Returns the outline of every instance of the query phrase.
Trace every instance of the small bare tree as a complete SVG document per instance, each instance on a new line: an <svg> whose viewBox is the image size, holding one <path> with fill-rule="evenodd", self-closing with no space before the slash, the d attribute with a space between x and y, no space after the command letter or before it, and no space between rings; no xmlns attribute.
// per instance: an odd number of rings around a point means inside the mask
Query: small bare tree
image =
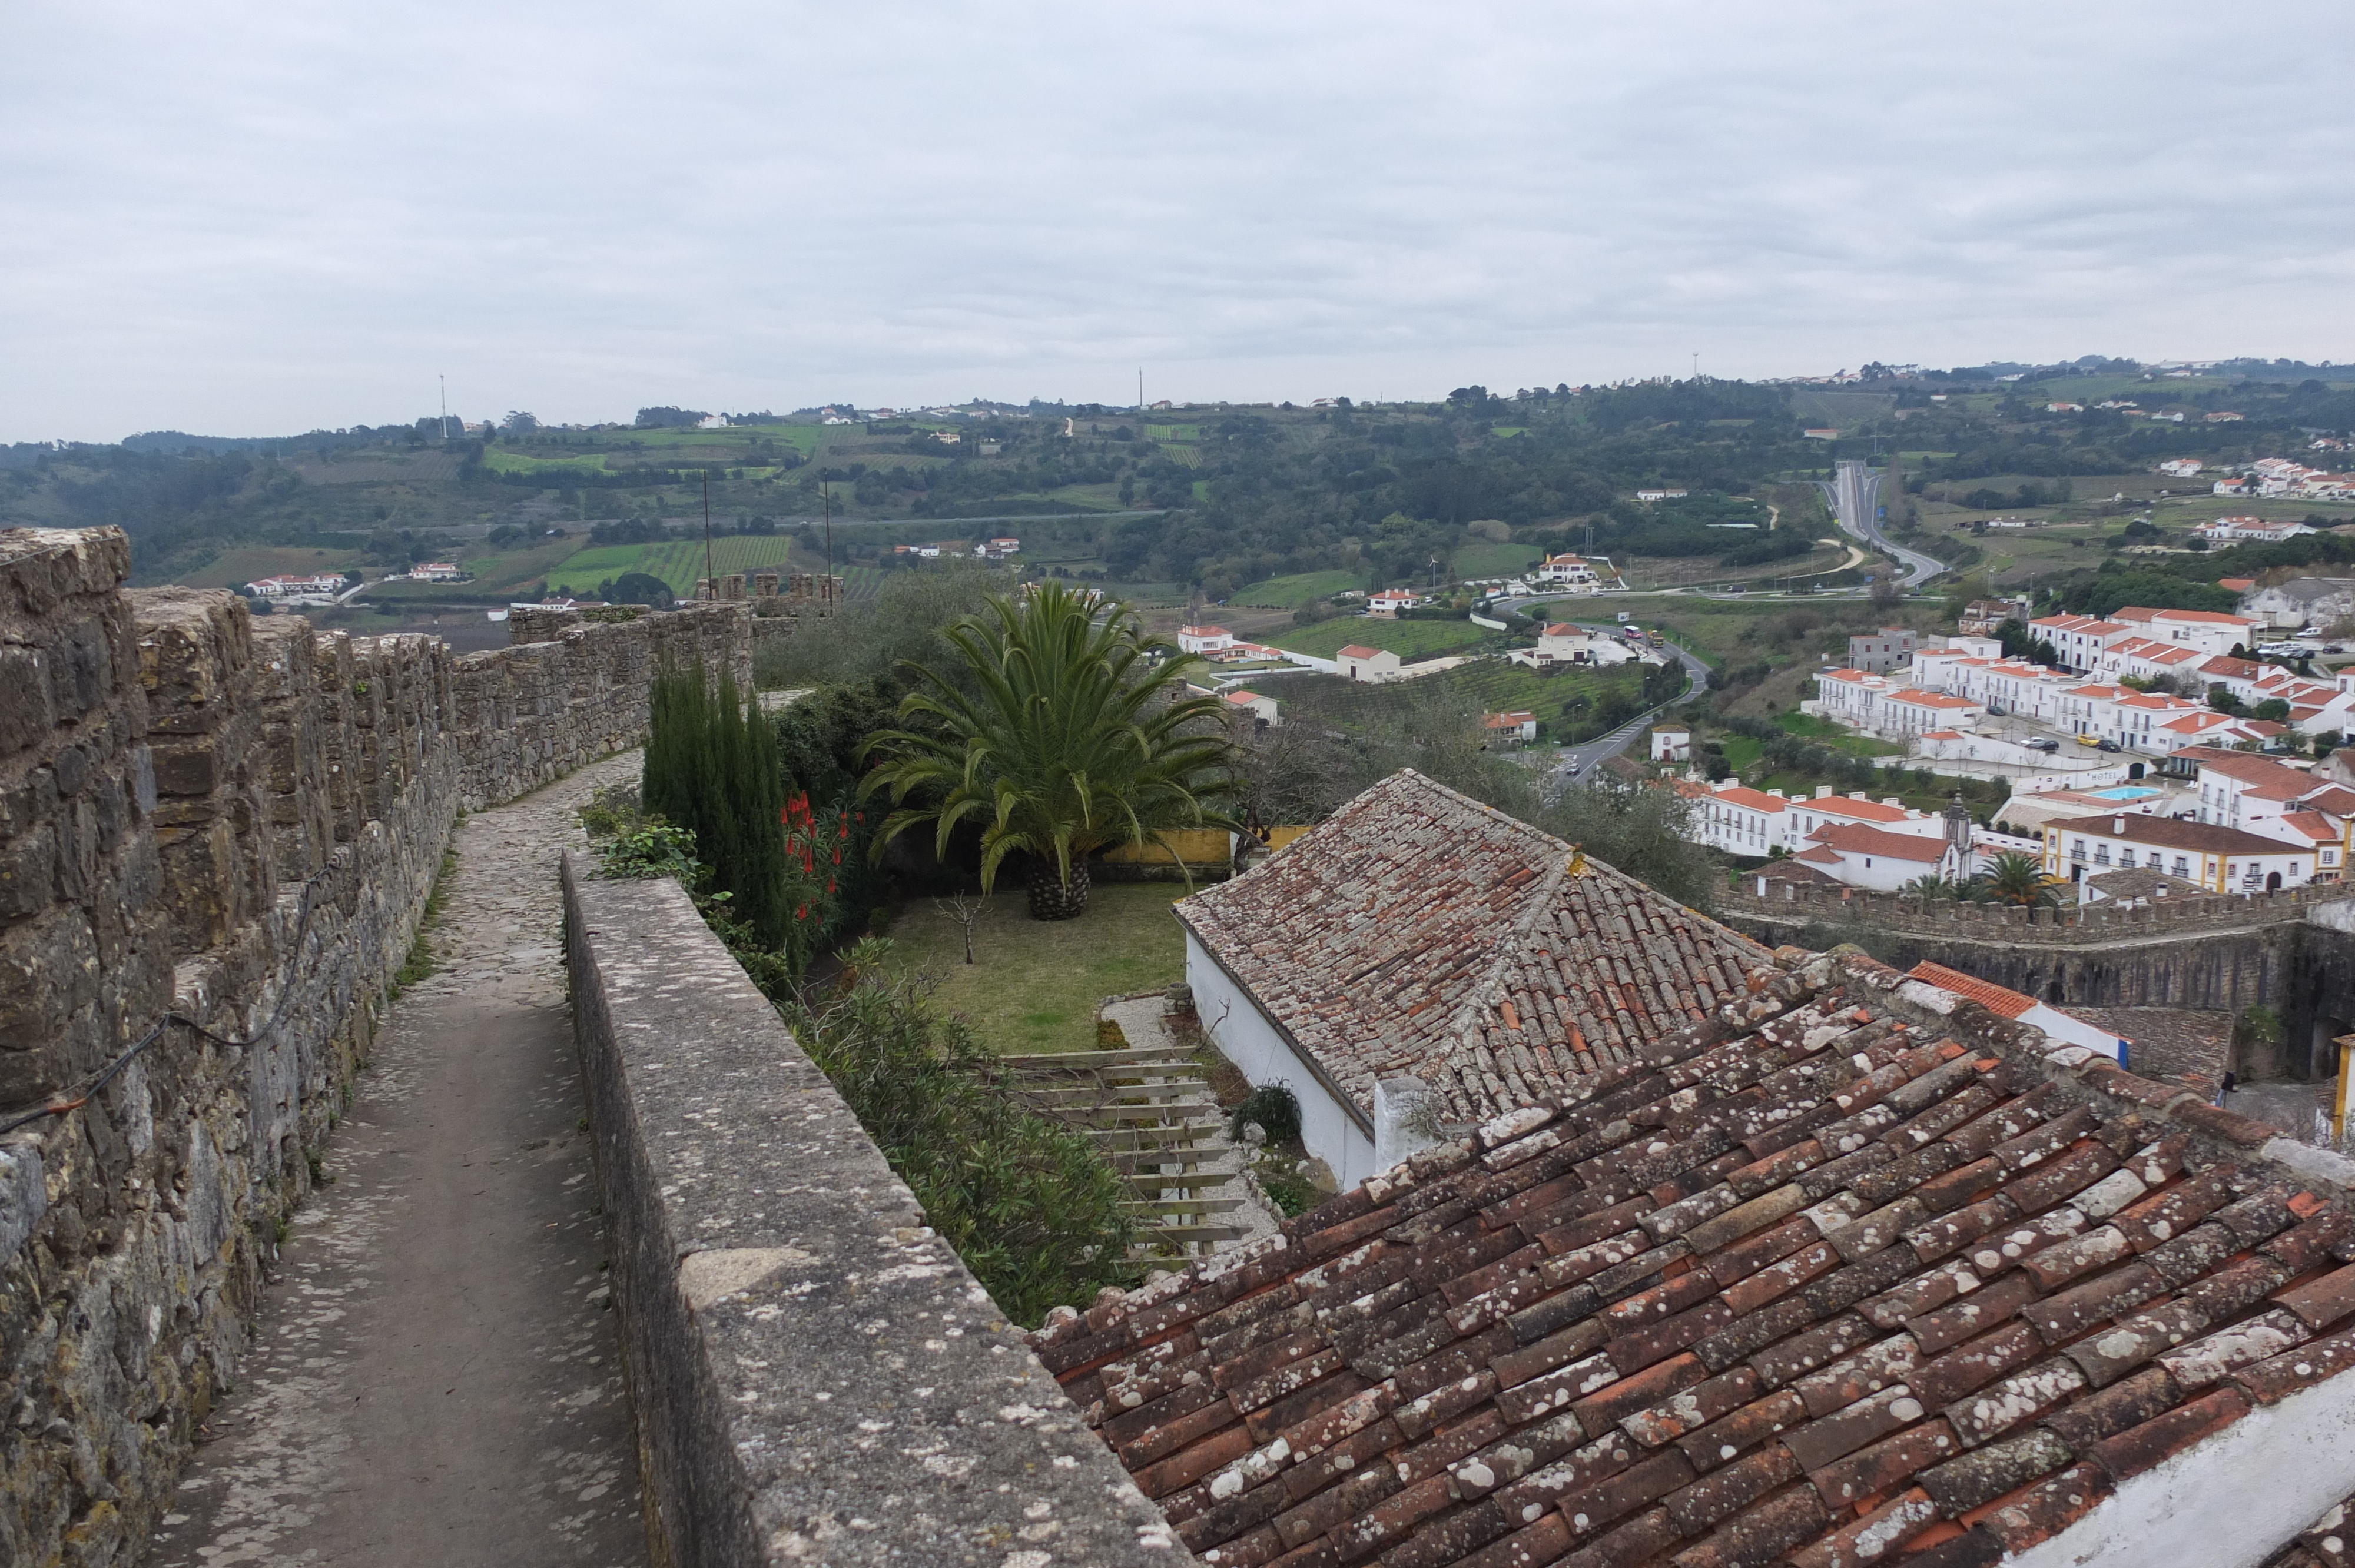
<svg viewBox="0 0 2355 1568"><path fill-rule="evenodd" d="M960 927L964 937L965 965L975 965L975 932L978 921L988 905L988 894L973 895L961 892L947 899L937 898L932 901L935 908Z"/></svg>

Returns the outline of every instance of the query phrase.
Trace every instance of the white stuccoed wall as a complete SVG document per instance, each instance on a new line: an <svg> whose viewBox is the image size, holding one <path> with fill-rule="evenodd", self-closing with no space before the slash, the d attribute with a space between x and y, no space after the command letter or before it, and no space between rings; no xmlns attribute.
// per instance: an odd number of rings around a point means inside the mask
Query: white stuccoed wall
<svg viewBox="0 0 2355 1568"><path fill-rule="evenodd" d="M1291 1087L1300 1101L1305 1148L1330 1167L1342 1191L1352 1189L1376 1171L1374 1141L1369 1130L1325 1083L1318 1073L1296 1054L1289 1041L1188 931L1187 935L1187 978L1205 1032L1254 1086L1281 1082Z"/></svg>
<svg viewBox="0 0 2355 1568"><path fill-rule="evenodd" d="M2355 1489L2355 1376L2341 1375L2290 1396L2275 1406L2256 1408L2224 1431L2119 1486L2115 1495L2064 1531L2009 1561L2024 1568L2254 1568Z"/></svg>

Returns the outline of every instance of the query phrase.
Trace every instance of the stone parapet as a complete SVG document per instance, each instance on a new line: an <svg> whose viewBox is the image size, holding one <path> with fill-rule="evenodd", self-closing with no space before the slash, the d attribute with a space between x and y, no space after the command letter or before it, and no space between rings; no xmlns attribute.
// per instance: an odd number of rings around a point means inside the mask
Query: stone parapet
<svg viewBox="0 0 2355 1568"><path fill-rule="evenodd" d="M1176 1567L1194 1561L954 1252L924 1225L922 1213L845 1104L673 881L588 881L579 858L566 857L566 925L575 1020L614 1261L612 1277L646 1473L657 1561L687 1568L776 1563L1005 1565L1061 1563Z"/></svg>
<svg viewBox="0 0 2355 1568"><path fill-rule="evenodd" d="M410 951L458 810L500 803L644 737L654 672L698 662L750 683L750 606L724 604L555 627L552 640L461 658L429 636L353 637L283 615L256 621L234 594L182 588L128 591L129 547L118 529L0 531L0 1383L13 1412L0 1430L0 1562L118 1564L136 1560L217 1391L232 1383L282 1216L309 1188L309 1163L366 1054L390 981Z"/></svg>
<svg viewBox="0 0 2355 1568"><path fill-rule="evenodd" d="M2348 889L2337 885L2279 890L2243 896L2212 895L2166 898L2130 909L2106 902L2042 910L1778 882L1763 899L1745 887L1719 895L1714 910L1726 920L1776 923L1864 923L1880 929L1937 937L1976 936L2042 944L2087 944L2214 930L2235 930L2315 918L2318 910L2349 898Z"/></svg>

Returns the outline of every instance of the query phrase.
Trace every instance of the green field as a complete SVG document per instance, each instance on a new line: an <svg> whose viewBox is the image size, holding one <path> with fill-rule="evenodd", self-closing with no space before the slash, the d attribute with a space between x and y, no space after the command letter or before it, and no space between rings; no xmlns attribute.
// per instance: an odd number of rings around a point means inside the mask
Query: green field
<svg viewBox="0 0 2355 1568"><path fill-rule="evenodd" d="M1460 577L1476 578L1518 575L1542 559L1544 552L1537 546L1527 545L1485 543L1465 546L1455 554L1454 569Z"/></svg>
<svg viewBox="0 0 2355 1568"><path fill-rule="evenodd" d="M1408 683L1369 686L1333 677L1311 676L1287 680L1280 689L1293 722L1327 722L1350 726L1375 723L1402 704L1461 712L1468 726L1485 712L1528 711L1539 716L1542 741L1562 741L1572 726L1589 718L1605 693L1616 691L1632 700L1640 687L1642 666L1632 664L1608 669L1569 669L1540 673L1497 659L1483 659Z"/></svg>
<svg viewBox="0 0 2355 1568"><path fill-rule="evenodd" d="M926 899L901 905L890 927L895 958L937 981L933 1002L964 1018L983 1043L1004 1054L1096 1048L1095 1009L1105 997L1162 988L1184 978L1183 936L1169 906L1187 892L1182 883L1096 883L1086 913L1076 920L1044 922L1030 918L1023 888L1010 876L1001 879L976 927L975 965L964 965L962 929Z"/></svg>
<svg viewBox="0 0 2355 1568"><path fill-rule="evenodd" d="M573 597L593 593L599 582L635 571L660 577L678 597L691 596L697 580L707 573L704 542L681 540L656 544L593 546L577 551L549 570L548 578L552 589L570 588ZM785 567L792 542L781 535L731 535L711 541L711 563L719 575Z"/></svg>
<svg viewBox="0 0 2355 1568"><path fill-rule="evenodd" d="M1344 646L1357 644L1395 652L1407 661L1442 654L1469 652L1486 645L1502 647L1502 640L1466 620L1396 620L1349 615L1303 628L1289 629L1269 640L1276 647L1330 659Z"/></svg>
<svg viewBox="0 0 2355 1568"><path fill-rule="evenodd" d="M1198 442L1200 439L1200 428L1197 425L1146 425L1145 433L1147 440L1158 442Z"/></svg>
<svg viewBox="0 0 2355 1568"><path fill-rule="evenodd" d="M603 472L607 471L607 459L604 453L590 453L557 458L541 458L496 447L485 451L484 466L496 472L532 473L562 471Z"/></svg>
<svg viewBox="0 0 2355 1568"><path fill-rule="evenodd" d="M1237 590L1230 602L1245 607L1295 609L1359 585L1361 575L1343 570L1329 570L1269 578Z"/></svg>
<svg viewBox="0 0 2355 1568"><path fill-rule="evenodd" d="M1178 446L1162 448L1162 455L1173 461L1186 467L1199 467L1201 460L1199 449L1188 446Z"/></svg>

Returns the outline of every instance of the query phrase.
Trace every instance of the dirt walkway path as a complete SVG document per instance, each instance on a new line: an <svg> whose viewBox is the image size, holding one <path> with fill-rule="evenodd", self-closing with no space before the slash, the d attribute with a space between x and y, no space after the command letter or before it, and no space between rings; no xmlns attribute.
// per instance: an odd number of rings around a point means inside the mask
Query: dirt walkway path
<svg viewBox="0 0 2355 1568"><path fill-rule="evenodd" d="M581 840L573 810L595 786L636 776L633 752L464 822L434 947L440 969L399 999L349 1114L325 1156L328 1184L298 1213L238 1390L221 1405L148 1559L151 1568L222 1568L246 1563L407 1568L634 1568L646 1561L633 1440L602 1263L605 1255L565 998L556 853Z"/></svg>

